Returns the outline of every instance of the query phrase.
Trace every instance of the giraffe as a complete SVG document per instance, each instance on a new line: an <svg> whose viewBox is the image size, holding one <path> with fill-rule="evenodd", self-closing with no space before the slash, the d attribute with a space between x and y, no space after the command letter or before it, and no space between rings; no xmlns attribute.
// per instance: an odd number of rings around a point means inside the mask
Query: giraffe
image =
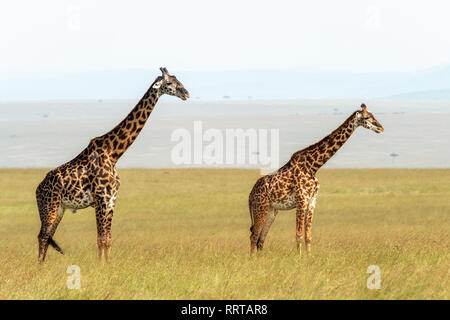
<svg viewBox="0 0 450 320"><path fill-rule="evenodd" d="M333 132L318 142L302 150L295 152L287 163L274 173L264 176L257 180L249 196L249 207L251 220L250 253L254 252L255 248L259 251L263 249L263 245L270 227L278 214L278 210L285 210L296 209L296 237L297 249L300 254L304 232L307 253L311 252L311 231L313 214L316 204L316 200L319 190L319 182L315 175L318 170L333 156L352 134L359 125L378 133L385 131L382 126L367 109L366 105L362 104L361 109L354 112Z"/></svg>
<svg viewBox="0 0 450 320"><path fill-rule="evenodd" d="M41 223L41 228L38 236L39 252L38 259L41 264L45 259L49 244L59 252L63 254L62 250L53 239L55 231L63 216L66 209L71 209L74 213L78 209L83 209L91 206L95 208L97 228L97 240L99 261L104 256L105 260L109 259L111 244L111 226L115 204L120 182L115 166L119 159L135 140L143 128L160 96L164 94L175 96L184 100L190 97L188 92L175 76L169 74L166 68L160 68L162 75L157 77L145 94L127 116L115 128L103 135L92 139L84 150L72 160L49 172L36 189L36 197Z"/></svg>

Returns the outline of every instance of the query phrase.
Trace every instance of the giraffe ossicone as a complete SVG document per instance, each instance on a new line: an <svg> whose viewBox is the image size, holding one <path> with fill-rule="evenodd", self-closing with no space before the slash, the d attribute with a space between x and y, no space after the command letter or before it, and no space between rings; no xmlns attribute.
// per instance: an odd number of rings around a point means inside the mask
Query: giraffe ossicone
<svg viewBox="0 0 450 320"><path fill-rule="evenodd" d="M119 124L106 134L92 139L88 145L80 154L70 161L49 172L36 189L36 197L41 223L41 228L38 236L39 252L39 262L44 262L49 244L63 254L61 249L53 239L57 227L63 217L65 209L70 209L74 212L91 206L95 208L96 216L98 253L100 259L109 257L111 245L111 226L115 203L120 184L120 180L115 168L116 163L135 140L143 128L160 97L164 94L172 95L184 100L189 99L189 93L179 81L164 68L160 68L162 75L157 77L145 94L127 116Z"/></svg>
<svg viewBox="0 0 450 320"><path fill-rule="evenodd" d="M310 252L312 239L311 232L313 215L320 186L316 173L339 149L348 139L357 127L362 126L377 133L383 132L384 128L367 109L363 103L361 109L354 112L333 132L318 142L306 148L294 153L288 162L274 173L264 176L257 180L249 195L249 208L251 220L250 250L252 254L255 249L262 250L266 236L279 210L285 210L296 209L296 233L297 249L301 251L301 245L304 236L307 251Z"/></svg>

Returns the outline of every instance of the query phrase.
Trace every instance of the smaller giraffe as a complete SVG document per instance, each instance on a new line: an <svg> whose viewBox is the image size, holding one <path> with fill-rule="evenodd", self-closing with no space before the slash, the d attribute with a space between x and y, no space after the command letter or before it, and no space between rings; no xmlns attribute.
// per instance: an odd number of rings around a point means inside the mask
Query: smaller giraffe
<svg viewBox="0 0 450 320"><path fill-rule="evenodd" d="M361 109L356 111L340 126L330 134L318 142L304 149L294 153L289 161L282 167L272 174L264 176L257 180L249 196L249 208L252 225L250 229L251 233L250 240L251 247L250 252L254 253L255 247L259 251L263 249L263 245L268 232L279 210L288 210L296 208L296 236L297 248L300 253L304 232L306 249L309 254L311 247L311 231L313 214L319 189L319 182L315 175L318 170L331 158L348 139L359 125L378 133L385 131L382 126L367 109L363 103Z"/></svg>

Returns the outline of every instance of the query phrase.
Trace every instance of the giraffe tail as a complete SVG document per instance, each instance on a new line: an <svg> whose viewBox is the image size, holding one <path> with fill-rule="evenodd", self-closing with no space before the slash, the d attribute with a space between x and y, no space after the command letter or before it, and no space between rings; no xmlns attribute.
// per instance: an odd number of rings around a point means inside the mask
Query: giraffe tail
<svg viewBox="0 0 450 320"><path fill-rule="evenodd" d="M57 251L64 255L64 252L63 251L55 241L50 237L48 240L48 243Z"/></svg>

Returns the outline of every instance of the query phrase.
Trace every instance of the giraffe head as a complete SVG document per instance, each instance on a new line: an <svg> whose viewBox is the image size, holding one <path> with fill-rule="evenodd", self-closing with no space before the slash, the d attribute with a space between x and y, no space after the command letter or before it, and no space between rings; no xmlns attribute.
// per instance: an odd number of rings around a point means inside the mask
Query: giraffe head
<svg viewBox="0 0 450 320"><path fill-rule="evenodd" d="M183 85L177 80L175 76L169 74L167 68L161 67L162 76L158 77L153 85L153 88L158 89L161 95L166 94L170 95L175 96L183 100L190 98L189 92L185 89Z"/></svg>
<svg viewBox="0 0 450 320"><path fill-rule="evenodd" d="M355 118L357 126L362 126L373 131L377 133L380 133L384 131L384 129L382 125L376 120L372 113L368 111L366 105L362 103L361 108L363 110L355 112Z"/></svg>

